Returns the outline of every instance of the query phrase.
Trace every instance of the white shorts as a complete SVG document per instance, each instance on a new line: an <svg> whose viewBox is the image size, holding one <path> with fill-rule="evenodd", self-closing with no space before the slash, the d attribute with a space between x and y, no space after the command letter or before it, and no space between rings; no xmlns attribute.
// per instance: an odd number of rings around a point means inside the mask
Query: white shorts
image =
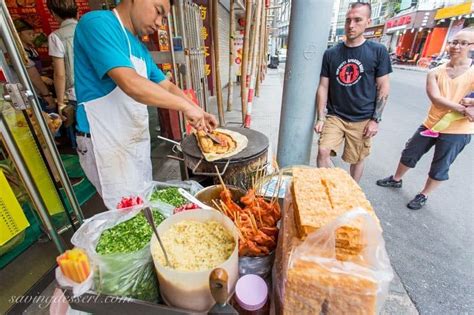
<svg viewBox="0 0 474 315"><path fill-rule="evenodd" d="M98 173L96 161L92 142L91 138L82 136L76 136L77 146L77 151L79 158L80 164L89 181L93 184L100 196L102 196L101 189L100 181Z"/></svg>

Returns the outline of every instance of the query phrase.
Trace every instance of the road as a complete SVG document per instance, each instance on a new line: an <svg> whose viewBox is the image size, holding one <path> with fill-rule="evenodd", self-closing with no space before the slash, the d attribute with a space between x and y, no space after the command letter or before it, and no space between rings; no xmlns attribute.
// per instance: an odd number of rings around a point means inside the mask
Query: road
<svg viewBox="0 0 474 315"><path fill-rule="evenodd" d="M392 264L412 300L421 314L474 314L474 275L473 260L474 188L474 147L472 143L462 152L451 168L449 181L445 182L428 200L427 204L422 210L413 211L406 208L406 203L421 190L428 172L433 151L429 152L404 179L403 188L398 190L379 187L374 184L377 179L393 174L405 143L424 119L428 109L429 103L424 89L426 73L402 70L395 70L391 77L391 91L388 106L385 111L379 134L374 141L373 152L367 162L364 176L361 185L372 203L383 225L386 245Z"/></svg>

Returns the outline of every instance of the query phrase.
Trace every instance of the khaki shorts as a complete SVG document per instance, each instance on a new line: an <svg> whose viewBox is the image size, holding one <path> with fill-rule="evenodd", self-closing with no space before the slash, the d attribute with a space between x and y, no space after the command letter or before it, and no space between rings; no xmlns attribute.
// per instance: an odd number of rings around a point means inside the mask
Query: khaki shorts
<svg viewBox="0 0 474 315"><path fill-rule="evenodd" d="M339 149L342 143L345 142L342 158L346 163L355 164L361 161L370 154L371 142L371 138L367 138L363 137L364 129L369 121L367 120L356 122L349 122L335 116L328 116L323 128L319 141L319 147L331 150L331 155L336 156L336 153Z"/></svg>

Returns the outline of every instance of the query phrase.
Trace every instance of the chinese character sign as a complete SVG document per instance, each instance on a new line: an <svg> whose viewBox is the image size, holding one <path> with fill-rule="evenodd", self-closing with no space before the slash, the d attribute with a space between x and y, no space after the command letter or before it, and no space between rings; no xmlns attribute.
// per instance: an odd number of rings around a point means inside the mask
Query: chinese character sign
<svg viewBox="0 0 474 315"><path fill-rule="evenodd" d="M205 46L204 48L205 52L206 60L205 69L205 73L208 77L208 88L213 92L213 83L211 74L213 70L212 64L212 60L210 52L210 47L212 46L211 25L211 14L209 4L210 1L204 0L195 0L194 2L199 5L200 9L200 16L204 25L200 31L200 37L204 40Z"/></svg>
<svg viewBox="0 0 474 315"><path fill-rule="evenodd" d="M233 55L234 61L233 63L236 74L240 76L241 67L243 51L244 31L245 30L234 31L234 48Z"/></svg>

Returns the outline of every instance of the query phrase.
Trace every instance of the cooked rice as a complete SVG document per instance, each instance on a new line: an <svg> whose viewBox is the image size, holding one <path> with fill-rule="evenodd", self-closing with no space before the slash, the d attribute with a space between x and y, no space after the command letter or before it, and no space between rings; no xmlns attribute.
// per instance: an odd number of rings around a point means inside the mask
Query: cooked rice
<svg viewBox="0 0 474 315"><path fill-rule="evenodd" d="M170 228L161 238L171 264L172 268L181 271L199 271L208 270L217 267L228 259L232 253L235 247L235 242L233 237L225 227L220 223L215 221L203 222L189 220L180 222L173 225ZM163 254L158 242L154 242L151 250L154 258L158 260L161 265L165 266L166 262Z"/></svg>

